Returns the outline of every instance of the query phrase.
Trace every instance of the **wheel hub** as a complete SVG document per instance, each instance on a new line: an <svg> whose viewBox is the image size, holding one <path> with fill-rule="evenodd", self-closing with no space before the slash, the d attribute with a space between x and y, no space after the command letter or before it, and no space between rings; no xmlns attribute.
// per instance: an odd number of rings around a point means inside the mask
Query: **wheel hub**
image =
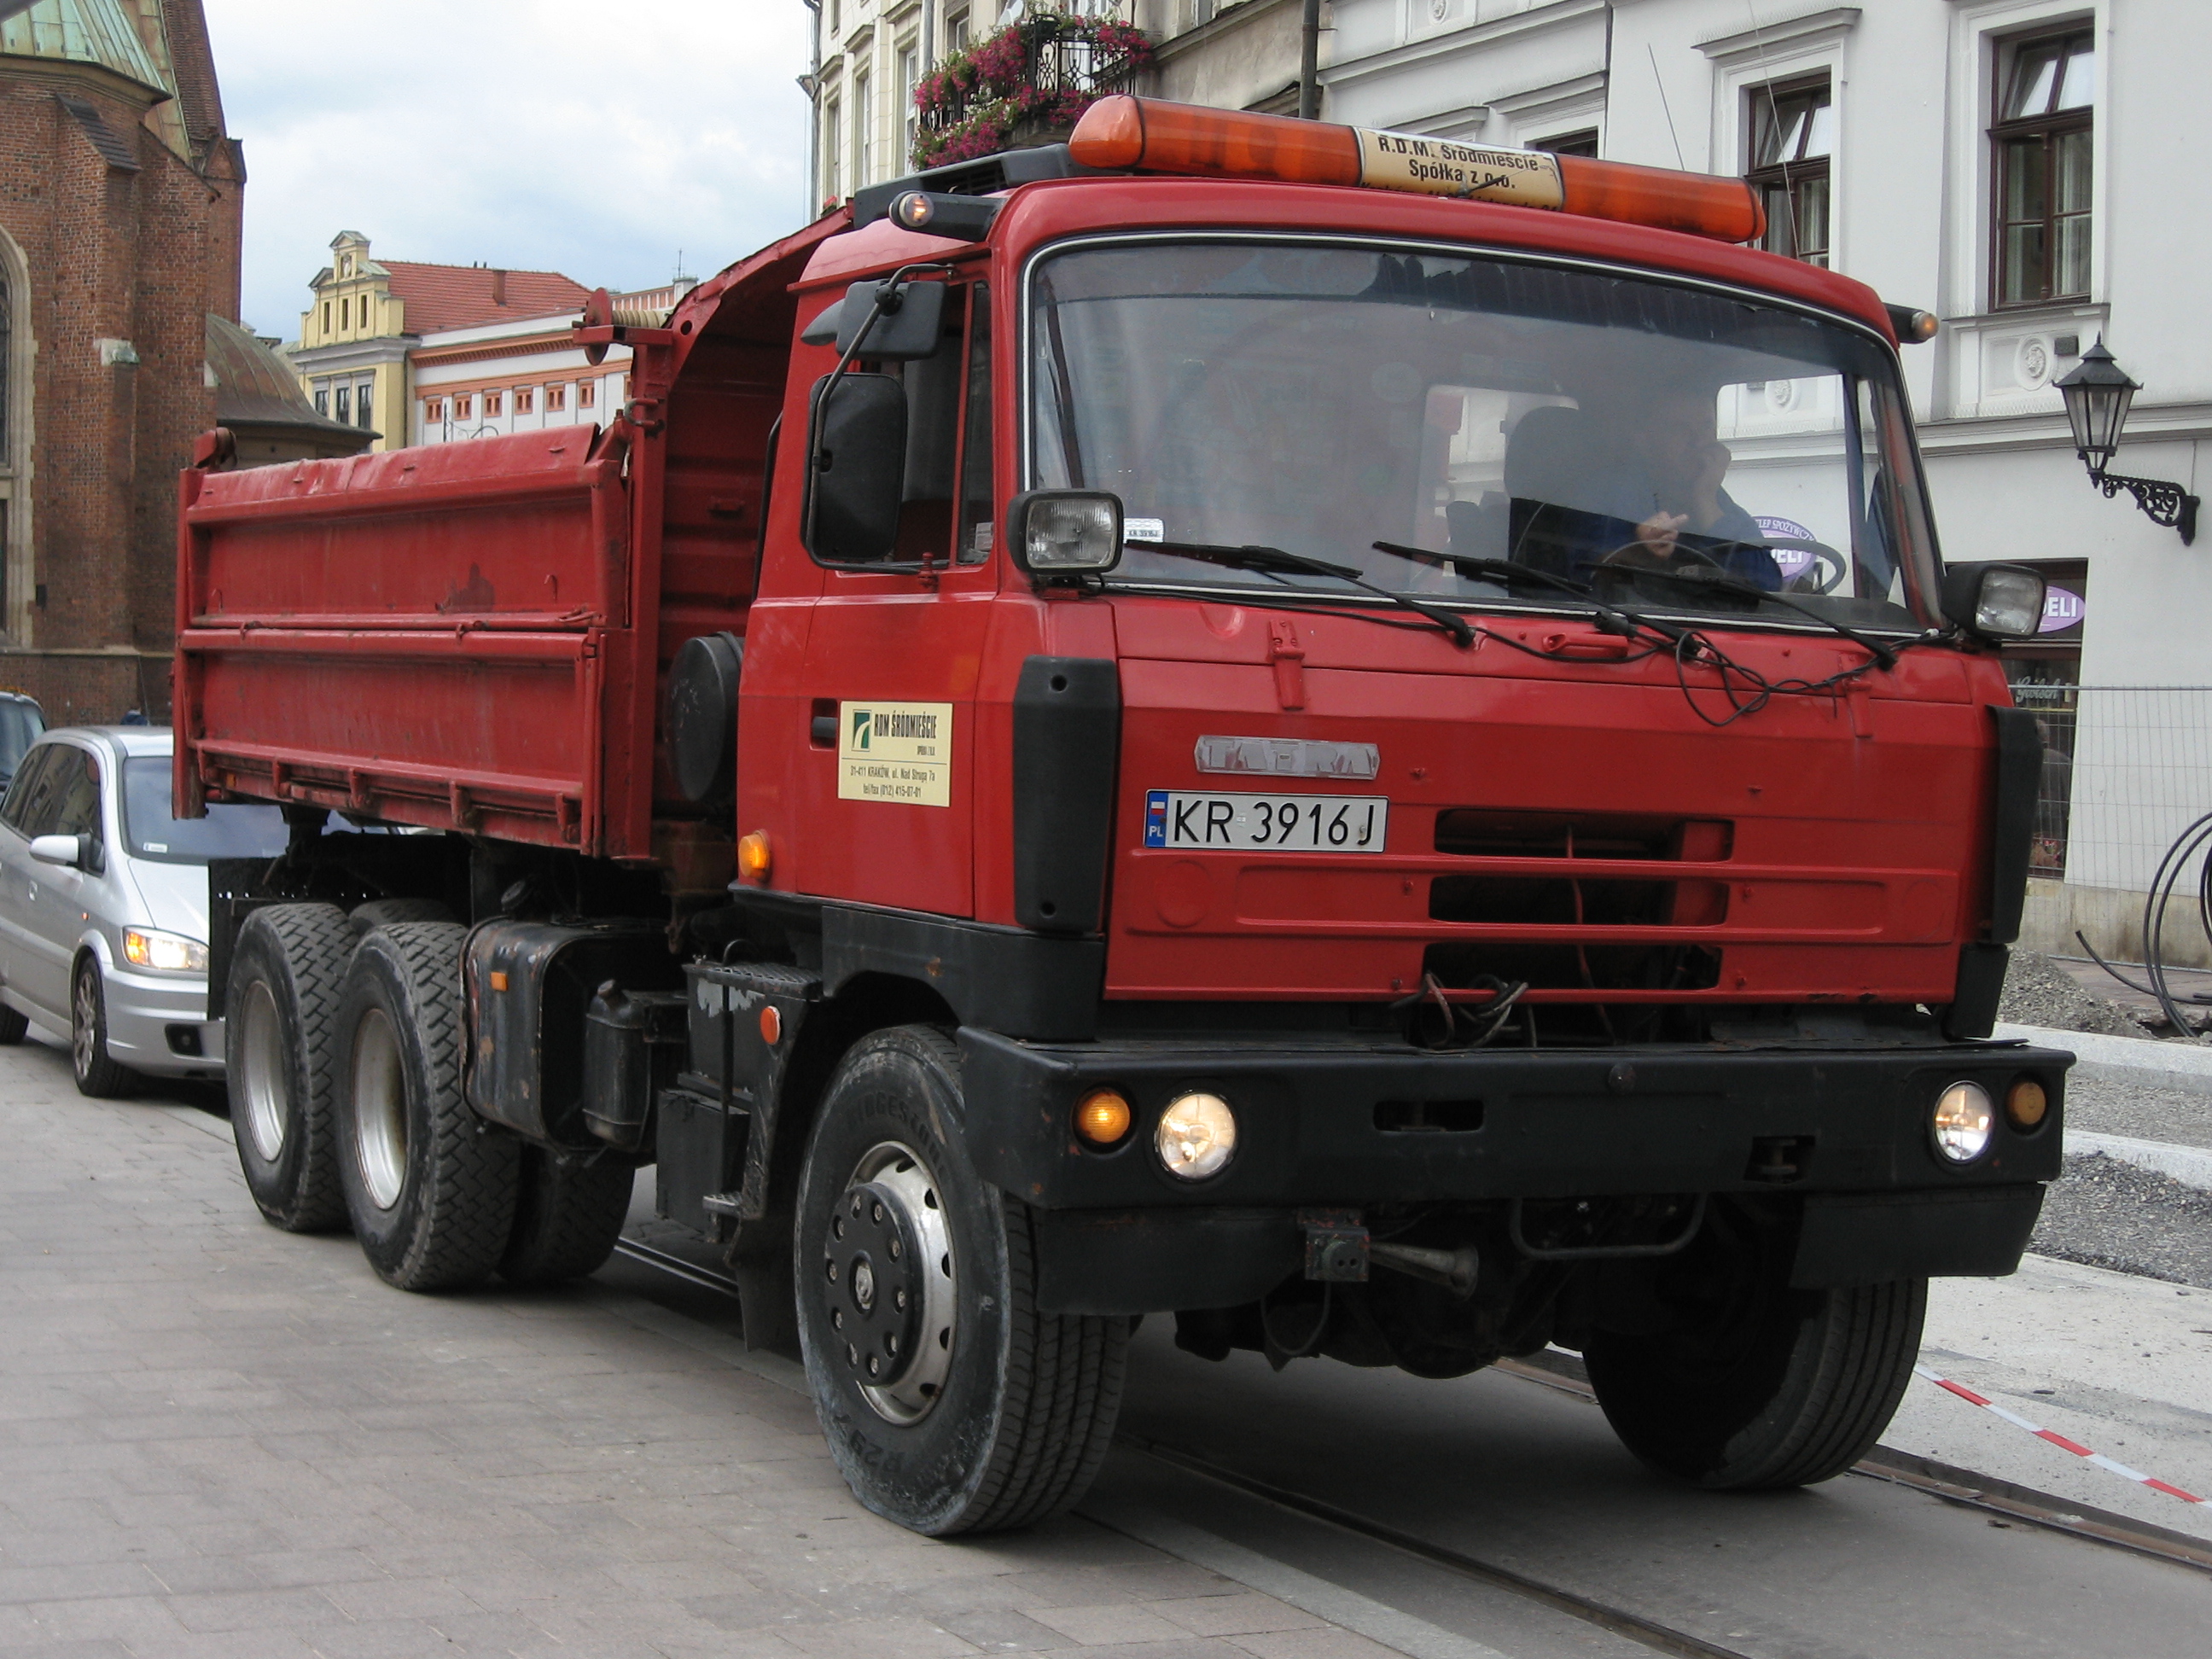
<svg viewBox="0 0 2212 1659"><path fill-rule="evenodd" d="M899 1194L886 1184L871 1182L848 1188L831 1219L823 1267L823 1285L830 1325L847 1369L863 1387L890 1389L902 1381L915 1367L926 1292L915 1228Z"/></svg>

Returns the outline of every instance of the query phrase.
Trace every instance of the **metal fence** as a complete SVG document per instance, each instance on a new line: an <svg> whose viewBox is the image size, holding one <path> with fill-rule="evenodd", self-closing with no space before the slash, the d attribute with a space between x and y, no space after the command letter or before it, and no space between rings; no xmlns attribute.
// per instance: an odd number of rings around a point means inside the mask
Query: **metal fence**
<svg viewBox="0 0 2212 1659"><path fill-rule="evenodd" d="M2046 747L2031 867L2035 875L2065 878L2074 884L2145 891L2166 848L2191 821L2212 810L2212 687L2082 687L2030 683L2014 686L2016 702L2037 714Z"/></svg>

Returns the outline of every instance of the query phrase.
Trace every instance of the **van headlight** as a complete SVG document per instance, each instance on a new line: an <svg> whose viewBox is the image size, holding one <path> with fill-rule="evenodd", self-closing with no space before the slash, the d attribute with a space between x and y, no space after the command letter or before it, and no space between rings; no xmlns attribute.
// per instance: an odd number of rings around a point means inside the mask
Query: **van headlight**
<svg viewBox="0 0 2212 1659"><path fill-rule="evenodd" d="M1936 1146L1947 1160L1960 1165L1973 1163L1987 1151L1991 1137L1996 1107L1988 1091L1976 1082L1963 1080L1950 1084L1941 1094L1932 1114L1931 1127Z"/></svg>
<svg viewBox="0 0 2212 1659"><path fill-rule="evenodd" d="M210 964L206 945L172 933L132 927L123 931L123 949L125 960L132 966L160 973L206 975Z"/></svg>

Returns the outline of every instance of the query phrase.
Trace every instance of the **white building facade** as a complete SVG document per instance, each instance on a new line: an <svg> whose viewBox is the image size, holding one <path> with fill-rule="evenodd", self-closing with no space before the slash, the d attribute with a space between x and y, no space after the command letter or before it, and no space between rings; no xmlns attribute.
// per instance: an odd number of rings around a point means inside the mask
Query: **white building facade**
<svg viewBox="0 0 2212 1659"><path fill-rule="evenodd" d="M2190 548L2121 495L2105 500L2076 459L2055 384L2099 337L2142 386L2112 471L2199 488L2212 455L2212 325L2197 276L2212 253L2211 182L2192 160L2193 93L2212 54L2212 7L2201 0L1873 0L1843 7L1796 0L1333 0L1324 72L1324 118L1758 179L1770 209L1769 246L1858 277L1891 301L1938 312L1941 334L1904 354L1947 559L2039 564L2057 588L2045 643L2011 665L2021 702L2048 711L2047 731L2065 757L2048 770L2029 942L2075 954L2077 927L2103 951L2136 955L2143 889L2168 841L2212 802L2212 655L2201 619L2212 606L2212 537Z"/></svg>

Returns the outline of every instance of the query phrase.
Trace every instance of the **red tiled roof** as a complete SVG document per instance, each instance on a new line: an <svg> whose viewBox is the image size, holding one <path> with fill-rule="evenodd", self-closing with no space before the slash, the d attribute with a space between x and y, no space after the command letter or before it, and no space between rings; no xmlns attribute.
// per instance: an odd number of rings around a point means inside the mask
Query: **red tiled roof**
<svg viewBox="0 0 2212 1659"><path fill-rule="evenodd" d="M404 326L410 334L418 334L556 313L580 307L592 291L559 273L380 260L376 262L390 273L391 294L404 302Z"/></svg>

